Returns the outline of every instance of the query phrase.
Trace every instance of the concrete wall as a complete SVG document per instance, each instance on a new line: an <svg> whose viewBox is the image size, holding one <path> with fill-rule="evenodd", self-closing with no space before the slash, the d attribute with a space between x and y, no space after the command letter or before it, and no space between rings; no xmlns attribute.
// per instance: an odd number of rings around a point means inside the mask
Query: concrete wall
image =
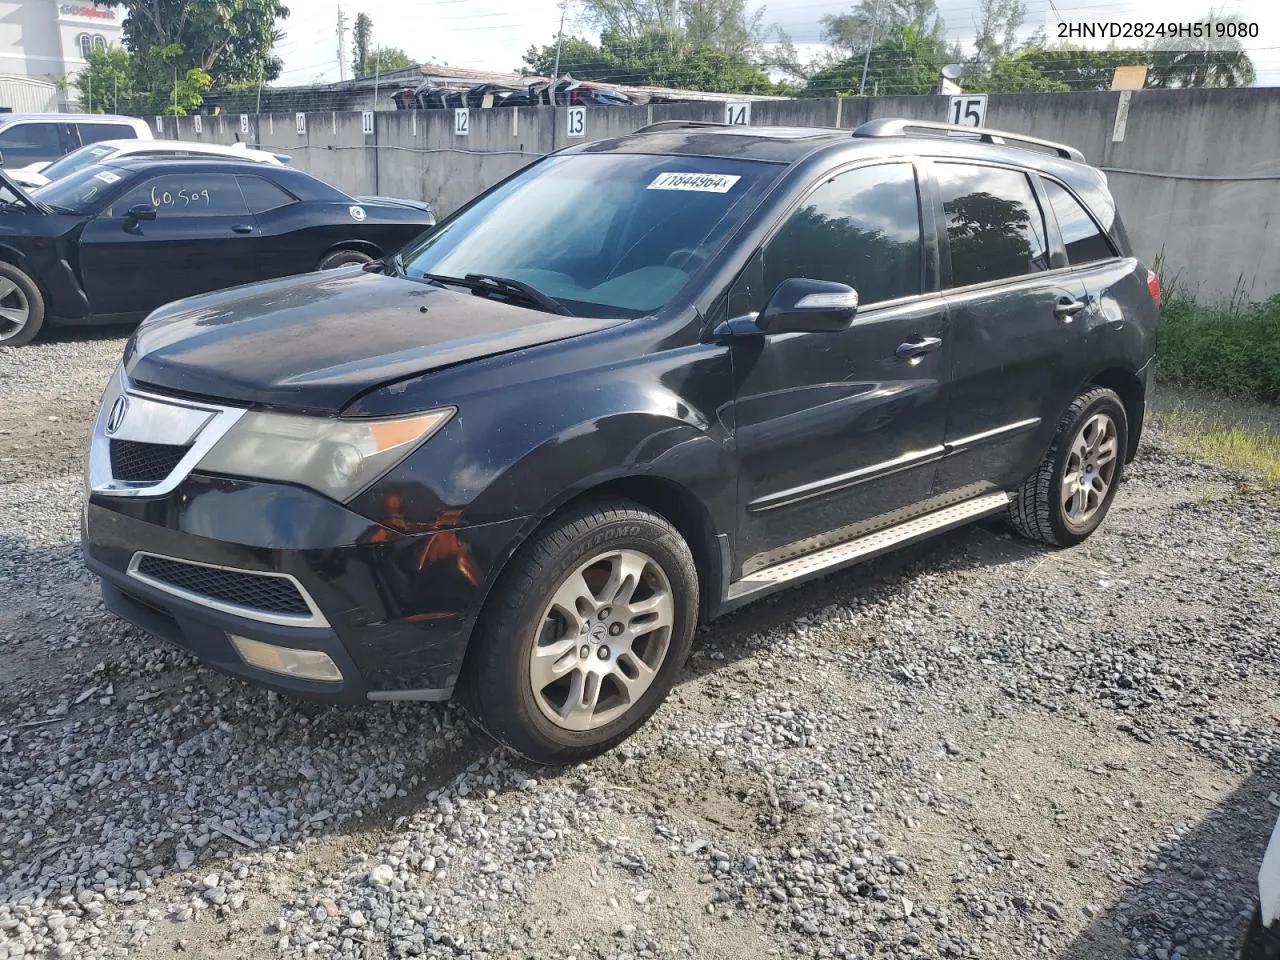
<svg viewBox="0 0 1280 960"><path fill-rule="evenodd" d="M1138 255L1150 264L1161 258L1166 284L1173 279L1208 300L1241 291L1256 299L1280 293L1280 89L1141 91L1131 94L1123 137L1115 140L1120 93L990 95L986 125L1072 144L1082 150L1089 162L1104 168ZM297 134L294 114L253 115L246 140L293 156L295 164L351 193L379 193L431 200L441 216L539 156L568 145L566 108L471 110L469 135L455 136L453 111L378 112L373 135L363 134L359 112L307 114L305 135ZM870 118L892 116L944 121L947 97L883 97L753 103L751 123L852 128ZM724 120L721 104L683 104L620 108L587 108L586 140L623 135L644 124L667 119ZM165 136L231 142L237 138L239 117L202 117L202 133L194 132L194 118L164 119Z"/></svg>

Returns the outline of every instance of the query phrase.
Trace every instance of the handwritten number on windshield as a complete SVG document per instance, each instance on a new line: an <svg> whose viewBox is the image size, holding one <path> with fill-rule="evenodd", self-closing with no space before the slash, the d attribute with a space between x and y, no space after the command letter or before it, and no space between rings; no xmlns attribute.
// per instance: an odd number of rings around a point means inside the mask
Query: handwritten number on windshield
<svg viewBox="0 0 1280 960"><path fill-rule="evenodd" d="M153 185L150 192L151 205L157 208L179 206L186 208L193 203L202 204L207 207L211 204L210 194L207 188L197 189L180 188L175 192L168 190L162 190Z"/></svg>

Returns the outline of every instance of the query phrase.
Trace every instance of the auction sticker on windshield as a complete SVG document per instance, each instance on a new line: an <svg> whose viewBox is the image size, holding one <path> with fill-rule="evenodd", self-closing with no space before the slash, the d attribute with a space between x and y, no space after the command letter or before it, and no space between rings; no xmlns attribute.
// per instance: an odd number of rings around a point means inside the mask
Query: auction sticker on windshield
<svg viewBox="0 0 1280 960"><path fill-rule="evenodd" d="M120 176L110 171L100 171L94 174L95 178L105 182L109 184L117 182L120 178Z"/></svg>
<svg viewBox="0 0 1280 960"><path fill-rule="evenodd" d="M714 173L672 172L660 173L646 188L652 190L676 190L721 193L726 193L740 180L740 176Z"/></svg>

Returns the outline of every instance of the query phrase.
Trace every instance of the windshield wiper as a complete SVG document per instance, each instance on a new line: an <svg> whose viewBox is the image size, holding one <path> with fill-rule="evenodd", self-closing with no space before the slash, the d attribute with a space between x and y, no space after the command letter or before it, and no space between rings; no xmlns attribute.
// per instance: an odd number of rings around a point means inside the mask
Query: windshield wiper
<svg viewBox="0 0 1280 960"><path fill-rule="evenodd" d="M515 300L520 300L543 311L565 316L573 316L572 312L556 299L519 280L483 274L469 273L460 278L434 274L423 274L421 278L443 285L452 285L464 287L479 295L490 293L497 293Z"/></svg>

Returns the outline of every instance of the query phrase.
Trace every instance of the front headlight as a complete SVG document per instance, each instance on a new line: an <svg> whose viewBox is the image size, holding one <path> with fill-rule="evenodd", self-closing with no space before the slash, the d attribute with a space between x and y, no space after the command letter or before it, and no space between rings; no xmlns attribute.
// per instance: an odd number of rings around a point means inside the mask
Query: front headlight
<svg viewBox="0 0 1280 960"><path fill-rule="evenodd" d="M348 500L395 465L448 421L456 409L445 408L393 419L347 420L264 412L247 411L198 463L197 470L243 477L301 484L341 501Z"/></svg>

